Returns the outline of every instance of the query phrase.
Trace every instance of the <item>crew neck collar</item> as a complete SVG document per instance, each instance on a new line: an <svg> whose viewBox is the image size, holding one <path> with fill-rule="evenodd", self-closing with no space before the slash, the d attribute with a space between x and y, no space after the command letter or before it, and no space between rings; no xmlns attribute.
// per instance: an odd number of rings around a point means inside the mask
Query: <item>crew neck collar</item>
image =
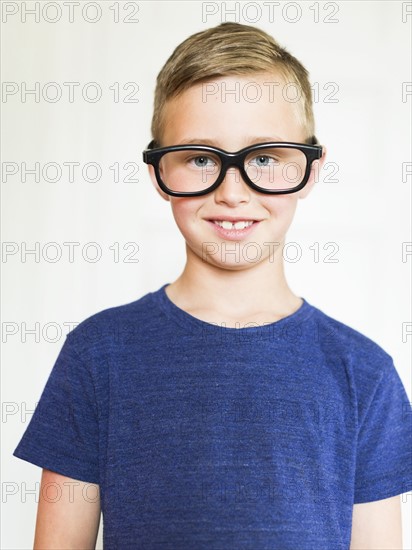
<svg viewBox="0 0 412 550"><path fill-rule="evenodd" d="M197 318L180 308L170 299L165 290L170 283L166 283L157 290L151 293L152 297L168 317L181 326L186 329L190 327L194 331L202 331L222 333L229 336L232 335L252 336L257 334L261 335L273 335L273 331L284 330L289 326L299 324L310 316L314 310L313 306L302 297L302 303L299 309L287 316L279 320L262 325L255 325L251 322L250 326L245 326L237 328L224 326L224 323L220 324L210 323Z"/></svg>

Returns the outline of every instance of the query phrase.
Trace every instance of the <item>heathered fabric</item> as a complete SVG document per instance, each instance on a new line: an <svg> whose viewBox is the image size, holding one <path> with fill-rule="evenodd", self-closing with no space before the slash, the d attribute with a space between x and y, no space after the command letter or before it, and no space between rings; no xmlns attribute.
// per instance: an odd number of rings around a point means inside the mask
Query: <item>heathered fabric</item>
<svg viewBox="0 0 412 550"><path fill-rule="evenodd" d="M167 284L131 303L103 310L86 319L68 334L33 415L13 455L72 478L100 485L105 550L152 549L195 550L235 549L326 550L349 549L353 504L383 499L412 490L412 408L391 356L369 338L327 315L304 300L302 305L294 314L273 323L232 328L199 320L175 305L164 292Z"/></svg>

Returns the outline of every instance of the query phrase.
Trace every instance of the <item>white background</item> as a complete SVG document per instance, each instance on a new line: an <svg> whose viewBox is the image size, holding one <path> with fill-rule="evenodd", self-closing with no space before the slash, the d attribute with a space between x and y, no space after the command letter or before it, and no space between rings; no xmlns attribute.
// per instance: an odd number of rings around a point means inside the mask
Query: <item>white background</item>
<svg viewBox="0 0 412 550"><path fill-rule="evenodd" d="M2 80L18 87L15 95L2 95L2 169L16 165L19 173L2 177L2 244L16 253L2 256L3 289L2 450L2 549L32 548L41 469L12 456L49 375L69 327L102 309L130 302L179 277L185 262L184 241L172 217L169 204L161 199L150 182L141 153L151 139L150 129L156 76L175 47L188 36L226 20L255 25L270 33L306 66L318 94L314 107L318 138L328 149L329 170L323 170L319 181L307 199L301 201L286 241L297 242L303 257L297 262L286 262L286 272L291 290L322 310L373 339L391 355L411 401L411 368L410 339L401 337L411 319L411 256L402 259L402 243L410 242L410 176L402 178L402 164L410 161L410 130L411 96L402 97L403 83L411 82L410 29L412 15L403 22L402 11L407 3L393 1L273 3L273 22L268 3L237 2L237 15L224 12L236 8L235 2L100 2L101 20L91 24L97 11L92 6L82 15L81 7L74 8L74 21L69 23L69 8L64 7L60 21L48 22L56 17L56 9L39 2L39 23L32 14L24 21L23 8L34 9L34 2L3 2L2 47ZM59 163L63 171L60 182L36 181L31 174L22 182L22 165L32 168L39 161L41 170L49 162ZM411 493L403 499L404 548L411 548ZM82 177L81 168L92 161L102 165L102 178L93 184ZM82 88L93 81L102 88L102 99L92 104L82 97ZM98 262L90 262L80 252L90 242L98 242L103 255ZM138 164L137 182L124 182L126 162ZM338 244L337 263L324 262L327 242ZM30 94L23 103L21 93L25 82L30 90L40 82L39 102ZM138 85L135 104L122 101L133 88L122 89L130 81ZM64 162L79 162L74 183L69 181ZM135 243L135 263L125 263L125 243ZM52 103L53 90L44 86L49 82L57 82L63 92L60 100ZM63 242L78 242L73 263ZM50 261L57 250L45 247L53 241L63 253L59 262ZM72 103L64 82L78 82ZM24 246L33 250L37 241L41 255L21 255ZM113 163L120 165L120 182L113 182ZM321 260L315 263L312 245L319 242ZM120 247L120 261L114 261L113 243ZM333 181L324 180L335 165L338 169ZM114 101L114 83L119 83L119 102ZM5 4L18 12L6 17ZM24 332L37 327L38 336ZM123 22L128 13L136 22ZM97 547L101 548L102 522ZM55 177L52 168L45 177ZM113 22L118 8L119 22Z"/></svg>

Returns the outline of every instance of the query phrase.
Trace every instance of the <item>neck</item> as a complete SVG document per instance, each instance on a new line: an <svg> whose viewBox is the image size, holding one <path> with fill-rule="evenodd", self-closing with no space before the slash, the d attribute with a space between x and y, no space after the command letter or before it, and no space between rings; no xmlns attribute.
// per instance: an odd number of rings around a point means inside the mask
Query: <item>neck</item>
<svg viewBox="0 0 412 550"><path fill-rule="evenodd" d="M234 252L235 248L231 247L226 253L229 262L224 266L218 265L211 260L203 260L186 245L187 259L185 267L181 275L167 287L167 294L175 304L186 311L218 312L223 318L240 319L246 319L266 313L280 317L288 315L299 308L302 302L290 289L285 278L282 252L283 242L281 246L267 248L267 259L257 262L246 262L241 257L241 247L237 248L239 259Z"/></svg>

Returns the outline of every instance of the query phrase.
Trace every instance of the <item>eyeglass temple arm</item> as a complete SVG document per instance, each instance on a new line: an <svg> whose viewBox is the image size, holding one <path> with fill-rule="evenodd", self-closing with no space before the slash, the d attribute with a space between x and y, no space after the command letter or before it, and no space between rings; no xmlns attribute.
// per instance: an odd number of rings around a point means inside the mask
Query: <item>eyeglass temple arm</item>
<svg viewBox="0 0 412 550"><path fill-rule="evenodd" d="M314 134L312 137L308 138L307 142L309 143L307 144L314 145L318 145L319 143L319 142Z"/></svg>
<svg viewBox="0 0 412 550"><path fill-rule="evenodd" d="M156 142L153 138L153 140L151 140L147 147L147 149L151 149L155 148L156 144Z"/></svg>

